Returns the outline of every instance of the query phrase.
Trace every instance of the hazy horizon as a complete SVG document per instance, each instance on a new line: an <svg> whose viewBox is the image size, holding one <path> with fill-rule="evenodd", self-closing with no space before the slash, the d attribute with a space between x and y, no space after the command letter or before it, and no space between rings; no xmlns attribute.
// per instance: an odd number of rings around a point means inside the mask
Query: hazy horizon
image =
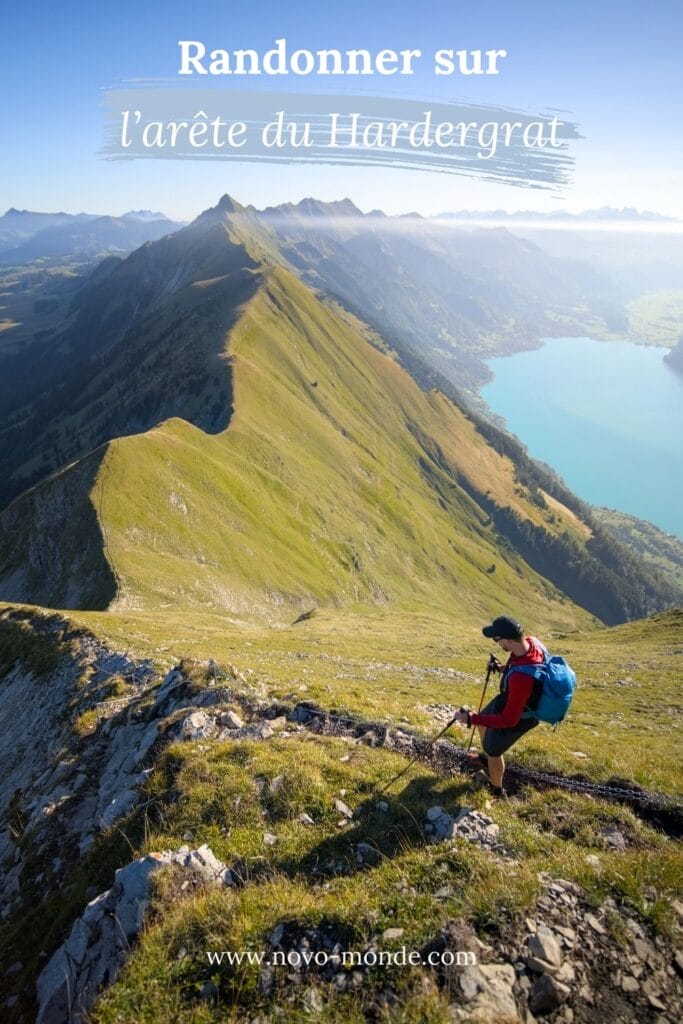
<svg viewBox="0 0 683 1024"><path fill-rule="evenodd" d="M133 213L158 213L172 221L191 222L204 211L217 205L223 195L228 194L243 207L251 207L262 213L265 209L286 205L295 206L307 199L326 204L332 204L349 201L365 216L374 213L383 213L395 223L395 219L403 219L409 223L412 215L417 222L439 223L448 228L448 221L440 218L454 216L464 216L464 220L456 222L458 227L493 226L512 223L518 227L552 228L558 230L583 230L598 226L601 231L641 231L651 233L678 233L683 230L683 220L672 214L653 209L638 209L633 203L620 207L607 205L595 208L580 207L574 210L559 208L544 210L527 206L511 209L492 206L449 208L430 214L423 214L416 206L392 211L382 207L365 207L349 193L328 198L311 193L270 201L260 205L242 196L223 191L212 200L210 196L196 202L191 212L182 214L157 205L148 207L138 203L118 212L107 209L86 209L78 204L61 204L54 209L23 207L11 201L0 216L5 216L12 211L19 213L54 214L62 213L70 216L109 217L120 218ZM324 217L324 223L328 225L336 218ZM604 212L608 215L603 219L594 215ZM631 212L636 215L631 219L624 215ZM307 222L314 223L315 218L307 216ZM348 221L347 217L339 217L340 221ZM664 219L647 219L651 216ZM529 218L528 222L523 219L526 214Z"/></svg>

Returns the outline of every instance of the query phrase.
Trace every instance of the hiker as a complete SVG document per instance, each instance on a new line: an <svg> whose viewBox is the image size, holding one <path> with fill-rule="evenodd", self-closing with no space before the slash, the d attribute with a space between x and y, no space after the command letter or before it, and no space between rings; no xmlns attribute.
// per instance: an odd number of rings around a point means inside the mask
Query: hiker
<svg viewBox="0 0 683 1024"><path fill-rule="evenodd" d="M515 666L544 664L547 651L535 637L525 636L522 626L510 616L500 616L482 630L483 635L497 643L509 656L504 666L495 658L492 662L493 670L502 674L499 694L479 712L461 711L456 713L455 720L469 727L476 726L480 734L483 753L469 752L467 758L469 767L486 770L495 795L503 795L502 785L505 768L503 755L518 739L537 725L539 720L532 715L539 698L539 687L534 678L525 672L515 672Z"/></svg>

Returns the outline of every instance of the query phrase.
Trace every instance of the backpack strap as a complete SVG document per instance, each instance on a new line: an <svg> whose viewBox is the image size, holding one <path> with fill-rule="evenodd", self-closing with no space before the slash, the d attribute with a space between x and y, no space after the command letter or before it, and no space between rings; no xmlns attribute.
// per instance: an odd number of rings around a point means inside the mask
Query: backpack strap
<svg viewBox="0 0 683 1024"><path fill-rule="evenodd" d="M540 699L542 691L542 681L545 667L545 663L532 665L513 666L513 670L532 677L533 681L533 685L532 692L522 713L521 718L525 719L536 717L534 713Z"/></svg>

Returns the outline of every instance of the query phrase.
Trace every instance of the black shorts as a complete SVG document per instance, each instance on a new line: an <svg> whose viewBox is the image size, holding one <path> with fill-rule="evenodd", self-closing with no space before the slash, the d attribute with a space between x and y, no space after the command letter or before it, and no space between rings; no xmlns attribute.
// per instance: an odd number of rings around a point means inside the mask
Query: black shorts
<svg viewBox="0 0 683 1024"><path fill-rule="evenodd" d="M482 744L484 752L487 756L498 757L504 753L523 735L538 725L538 720L534 718L521 718L516 726L509 728L486 728ZM481 714L499 714L505 705L506 699L506 694L499 694L482 709Z"/></svg>

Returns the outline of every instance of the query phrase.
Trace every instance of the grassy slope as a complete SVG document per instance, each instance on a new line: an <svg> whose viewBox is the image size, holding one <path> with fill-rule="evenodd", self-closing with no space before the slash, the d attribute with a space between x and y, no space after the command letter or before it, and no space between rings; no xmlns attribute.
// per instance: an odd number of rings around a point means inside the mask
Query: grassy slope
<svg viewBox="0 0 683 1024"><path fill-rule="evenodd" d="M651 523L626 513L604 508L596 508L592 511L596 519L636 553L657 568L667 578L678 587L683 586L683 542L673 535L666 533Z"/></svg>
<svg viewBox="0 0 683 1024"><path fill-rule="evenodd" d="M174 604L218 608L236 616L289 622L296 611L317 604L399 602L405 607L463 607L466 616L482 617L504 604L558 625L587 624L590 618L562 599L516 555L499 550L486 516L453 481L457 471L530 519L542 523L544 514L515 483L512 463L493 452L454 405L437 393L424 394L391 358L373 349L352 326L339 320L288 272L275 269L248 304L226 342L232 361L234 414L227 431L213 436L175 418L146 433L109 442L92 496L106 542L106 553L120 582L119 607L162 607Z"/></svg>

